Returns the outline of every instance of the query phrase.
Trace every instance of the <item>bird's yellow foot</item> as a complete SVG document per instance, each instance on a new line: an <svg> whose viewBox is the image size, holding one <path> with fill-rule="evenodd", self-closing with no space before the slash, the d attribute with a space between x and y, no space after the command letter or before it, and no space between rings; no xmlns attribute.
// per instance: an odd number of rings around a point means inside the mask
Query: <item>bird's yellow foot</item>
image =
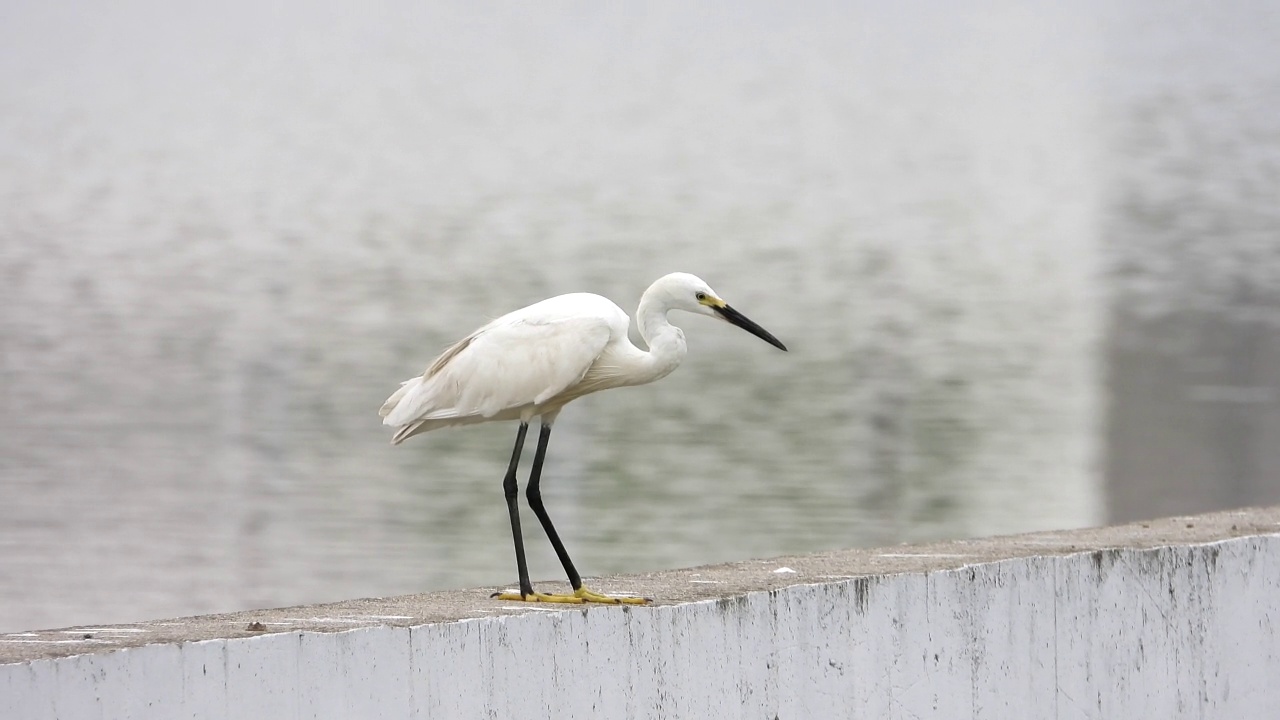
<svg viewBox="0 0 1280 720"><path fill-rule="evenodd" d="M576 590L573 595L564 595L535 592L525 595L518 592L496 593L491 596L492 598L511 601L560 603L575 604L593 603L610 604L647 604L651 600L640 597L617 597L600 594L589 590L584 586Z"/></svg>
<svg viewBox="0 0 1280 720"><path fill-rule="evenodd" d="M646 604L650 602L649 598L637 597L621 597L604 595L590 590L584 586L577 589L574 593L574 597L584 602L588 602L610 604Z"/></svg>

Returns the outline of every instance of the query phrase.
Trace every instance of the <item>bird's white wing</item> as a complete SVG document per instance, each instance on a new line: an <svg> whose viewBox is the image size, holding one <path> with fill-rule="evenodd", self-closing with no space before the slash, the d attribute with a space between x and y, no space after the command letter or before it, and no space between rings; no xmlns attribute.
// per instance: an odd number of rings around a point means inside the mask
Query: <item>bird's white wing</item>
<svg viewBox="0 0 1280 720"><path fill-rule="evenodd" d="M554 397L582 379L610 341L611 329L609 321L599 316L542 319L519 319L491 324L446 351L422 377L406 383L385 416L384 424L401 427L423 419L463 418L472 416L491 417L504 410L542 403Z"/></svg>

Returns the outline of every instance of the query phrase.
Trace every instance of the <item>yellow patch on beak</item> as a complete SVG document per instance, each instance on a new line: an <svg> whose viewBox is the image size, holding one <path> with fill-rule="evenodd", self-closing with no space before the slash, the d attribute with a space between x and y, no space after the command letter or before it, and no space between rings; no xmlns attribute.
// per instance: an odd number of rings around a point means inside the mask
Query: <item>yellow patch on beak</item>
<svg viewBox="0 0 1280 720"><path fill-rule="evenodd" d="M722 308L727 307L727 303L719 298L712 295L707 295L699 302L704 305L713 308Z"/></svg>

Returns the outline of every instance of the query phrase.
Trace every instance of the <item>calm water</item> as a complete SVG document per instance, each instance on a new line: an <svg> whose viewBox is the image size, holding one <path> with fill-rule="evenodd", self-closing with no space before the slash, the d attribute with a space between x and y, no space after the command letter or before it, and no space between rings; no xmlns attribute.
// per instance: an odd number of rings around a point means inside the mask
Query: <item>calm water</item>
<svg viewBox="0 0 1280 720"><path fill-rule="evenodd" d="M792 348L786 355L731 327L679 316L692 345L685 365L659 384L582 399L560 416L546 471L543 496L585 574L623 572L856 545L1094 524L1116 514L1116 487L1137 487L1126 513L1143 514L1158 486L1116 482L1117 458L1155 456L1145 412L1147 333L1179 318L1198 257L1275 279L1280 231L1280 95L1274 18L1263 5L1199 10L1142 2L1032 12L1015 2L960 9L939 1L895 10L874 3L606 9L583 3L526 11L408 3L319 11L305 2L178 9L166 4L54 6L24 1L0 9L0 609L0 630L109 622L465 586L506 586L515 576L501 482L514 425L435 432L392 449L375 413L384 398L446 344L492 316L556 293L590 289L631 309L650 280L673 269L694 272ZM560 579L559 564L525 511L533 577ZM1251 194L1238 191L1224 142L1249 166ZM1242 220L1215 245L1200 233L1213 218ZM1276 414L1276 402L1248 387L1241 407ZM1275 297L1250 298L1254 323L1269 319ZM1138 463L1130 477L1159 483L1162 474ZM1183 214L1188 192L1212 211ZM1210 293L1199 308L1210 313L1226 305ZM1178 184L1202 167L1209 183Z"/></svg>
<svg viewBox="0 0 1280 720"><path fill-rule="evenodd" d="M1106 359L1110 381L1107 416L1108 442L1104 468L1110 517L1127 519L1251 504L1280 504L1280 234L1280 7L1267 3L1230 3L1219 6L1156 14L1159 30L1136 33L1111 51L1114 62L1127 71L1108 74L1111 161L1104 224L1113 307Z"/></svg>

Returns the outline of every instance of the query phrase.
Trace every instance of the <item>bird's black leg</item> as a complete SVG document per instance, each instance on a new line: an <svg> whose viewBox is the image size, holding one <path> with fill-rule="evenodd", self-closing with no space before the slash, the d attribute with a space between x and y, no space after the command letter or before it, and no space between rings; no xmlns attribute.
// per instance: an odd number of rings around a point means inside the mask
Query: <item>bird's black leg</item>
<svg viewBox="0 0 1280 720"><path fill-rule="evenodd" d="M531 508L537 516L541 524L564 568L574 592L572 596L558 596L544 595L539 598L559 602L569 601L620 604L643 604L649 601L643 597L618 597L603 595L592 591L585 587L544 507L540 491L540 477L552 425L544 423L541 427L539 440L526 493Z"/></svg>
<svg viewBox="0 0 1280 720"><path fill-rule="evenodd" d="M492 596L505 600L568 603L582 603L586 602L620 604L645 604L648 599L637 597L615 597L599 594L584 587L580 577L573 565L543 505L539 487L540 476L550 432L550 425L543 423L527 490L527 496L531 507L539 519L567 574L574 591L572 595L534 593L529 577L517 509L518 493L516 470L528 427L527 423L521 423L509 467L503 485L509 510L516 552L521 594L507 593L496 593Z"/></svg>
<svg viewBox="0 0 1280 720"><path fill-rule="evenodd" d="M532 467L530 479L526 489L526 494L530 507L538 518L562 565L575 592L581 589L582 582L544 506L540 492L540 477L551 429L551 425L543 424L540 430L539 440Z"/></svg>
<svg viewBox="0 0 1280 720"><path fill-rule="evenodd" d="M516 474L520 456L528 428L528 424L521 421L507 473L504 478L503 487L509 512L517 564L521 597L533 596L533 591L529 576L520 526L518 506L518 488Z"/></svg>

